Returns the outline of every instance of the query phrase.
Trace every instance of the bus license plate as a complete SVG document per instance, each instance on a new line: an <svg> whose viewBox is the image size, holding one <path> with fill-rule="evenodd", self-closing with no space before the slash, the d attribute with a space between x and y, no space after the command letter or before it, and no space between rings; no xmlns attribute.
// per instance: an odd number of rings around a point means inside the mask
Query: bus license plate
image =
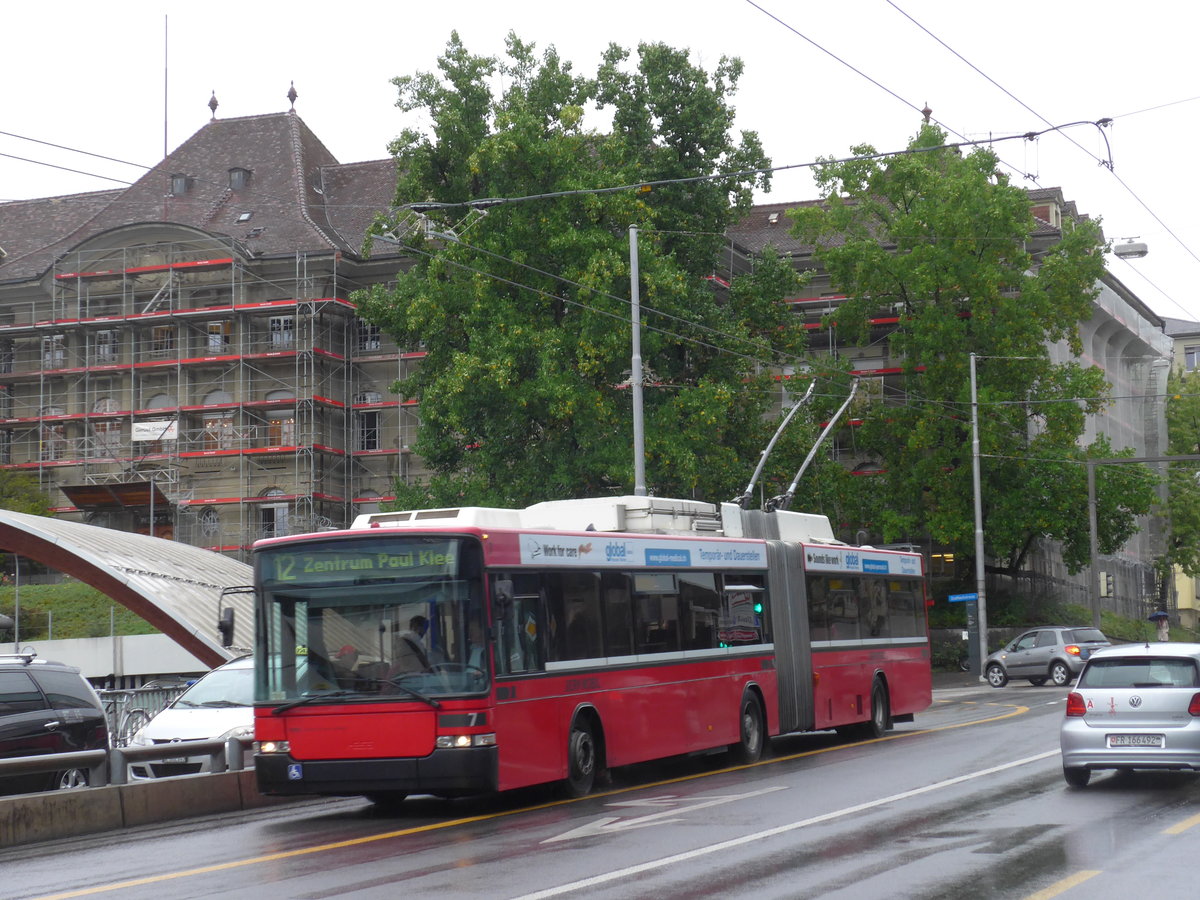
<svg viewBox="0 0 1200 900"><path fill-rule="evenodd" d="M1161 748L1163 744L1163 735L1157 734L1109 734L1108 739L1108 747L1142 747Z"/></svg>

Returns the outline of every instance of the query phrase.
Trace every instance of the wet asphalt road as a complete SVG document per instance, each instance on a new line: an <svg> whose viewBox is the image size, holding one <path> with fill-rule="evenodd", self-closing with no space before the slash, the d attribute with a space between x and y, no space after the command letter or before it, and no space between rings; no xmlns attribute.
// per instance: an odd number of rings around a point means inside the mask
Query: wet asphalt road
<svg viewBox="0 0 1200 900"><path fill-rule="evenodd" d="M1052 898L1196 898L1195 860L1200 859L1200 776L1170 773L1097 776L1086 790L1068 789L1062 781L1056 738L1066 690L1016 685L995 691L966 676L939 677L933 708L878 741L849 744L828 733L775 739L770 759L752 767L725 769L723 756L671 761L619 771L604 792L576 802L559 802L550 790L523 791L483 800L413 799L391 814L356 799L312 801L289 807L0 851L0 895L11 899L56 897L185 898L530 898L552 897L623 898Z"/></svg>

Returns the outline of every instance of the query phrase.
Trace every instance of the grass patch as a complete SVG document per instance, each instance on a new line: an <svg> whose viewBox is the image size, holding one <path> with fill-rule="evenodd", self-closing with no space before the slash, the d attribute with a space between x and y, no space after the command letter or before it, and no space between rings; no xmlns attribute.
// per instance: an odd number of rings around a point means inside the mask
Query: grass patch
<svg viewBox="0 0 1200 900"><path fill-rule="evenodd" d="M65 581L59 584L20 585L20 637L22 642L29 641L104 637L114 633L121 636L159 633L156 629L129 609L117 603L97 589L76 581ZM15 589L12 585L0 586L0 612L13 617L15 610Z"/></svg>

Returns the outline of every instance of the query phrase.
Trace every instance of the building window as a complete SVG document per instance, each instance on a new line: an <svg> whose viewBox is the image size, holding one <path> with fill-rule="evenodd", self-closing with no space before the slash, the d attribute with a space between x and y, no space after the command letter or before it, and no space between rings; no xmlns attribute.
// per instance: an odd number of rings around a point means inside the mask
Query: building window
<svg viewBox="0 0 1200 900"><path fill-rule="evenodd" d="M204 418L203 449L208 450L218 450L231 449L233 445L233 438L234 434L232 413L209 416Z"/></svg>
<svg viewBox="0 0 1200 900"><path fill-rule="evenodd" d="M200 534L207 538L213 538L220 534L220 519L219 512L215 507L209 506L201 509L198 517Z"/></svg>
<svg viewBox="0 0 1200 900"><path fill-rule="evenodd" d="M259 513L260 517L261 533L263 537L274 537L288 534L289 518L289 507L287 503L265 503L260 508ZM282 489L272 488L260 495L266 498L274 498L283 496Z"/></svg>
<svg viewBox="0 0 1200 900"><path fill-rule="evenodd" d="M116 361L118 354L118 336L116 330L104 330L96 332L94 346L96 362L101 364Z"/></svg>
<svg viewBox="0 0 1200 900"><path fill-rule="evenodd" d="M9 465L12 461L12 432L3 429L0 433L0 463Z"/></svg>
<svg viewBox="0 0 1200 900"><path fill-rule="evenodd" d="M121 424L117 421L98 421L92 423L93 434L95 439L95 448L98 454L104 456L115 456L120 447L121 431Z"/></svg>
<svg viewBox="0 0 1200 900"><path fill-rule="evenodd" d="M64 456L66 447L65 425L60 422L44 422L40 430L40 460L45 461L61 460ZM62 415L63 411L58 407L44 407L41 412L42 417L50 417Z"/></svg>
<svg viewBox="0 0 1200 900"><path fill-rule="evenodd" d="M1193 371L1200 367L1200 345L1193 345L1184 347L1185 369L1188 371Z"/></svg>
<svg viewBox="0 0 1200 900"><path fill-rule="evenodd" d="M381 330L379 326L358 319L357 324L358 346L358 351L376 351L380 349L381 345Z"/></svg>
<svg viewBox="0 0 1200 900"><path fill-rule="evenodd" d="M221 352L230 344L232 331L232 322L228 320L212 321L207 323L207 347L210 352Z"/></svg>
<svg viewBox="0 0 1200 900"><path fill-rule="evenodd" d="M375 391L363 391L355 395L354 404L356 405L377 404L382 402L383 398L381 392Z"/></svg>
<svg viewBox="0 0 1200 900"><path fill-rule="evenodd" d="M269 325L271 337L270 341L273 349L279 349L292 346L293 342L293 318L288 316L271 317Z"/></svg>
<svg viewBox="0 0 1200 900"><path fill-rule="evenodd" d="M43 337L43 367L48 368L62 368L65 364L66 351L65 334L56 334L54 335L47 335Z"/></svg>
<svg viewBox="0 0 1200 900"><path fill-rule="evenodd" d="M295 446L296 429L294 416L281 416L268 419L268 446Z"/></svg>
<svg viewBox="0 0 1200 900"><path fill-rule="evenodd" d="M371 451L380 449L380 413L375 410L356 413L357 425L357 445L356 449L364 451Z"/></svg>
<svg viewBox="0 0 1200 900"><path fill-rule="evenodd" d="M176 333L174 325L153 326L151 333L150 354L152 358L163 358L174 354Z"/></svg>
<svg viewBox="0 0 1200 900"><path fill-rule="evenodd" d="M240 167L235 167L228 170L229 178L229 188L236 191L246 188L251 176L251 171Z"/></svg>

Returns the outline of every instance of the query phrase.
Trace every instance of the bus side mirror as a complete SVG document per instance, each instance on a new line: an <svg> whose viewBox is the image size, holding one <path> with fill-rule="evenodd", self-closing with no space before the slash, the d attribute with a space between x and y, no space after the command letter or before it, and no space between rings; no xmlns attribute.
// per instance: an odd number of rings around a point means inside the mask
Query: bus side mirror
<svg viewBox="0 0 1200 900"><path fill-rule="evenodd" d="M222 642L222 646L228 648L233 644L235 611L233 607L227 607L222 610L220 619L217 626Z"/></svg>

